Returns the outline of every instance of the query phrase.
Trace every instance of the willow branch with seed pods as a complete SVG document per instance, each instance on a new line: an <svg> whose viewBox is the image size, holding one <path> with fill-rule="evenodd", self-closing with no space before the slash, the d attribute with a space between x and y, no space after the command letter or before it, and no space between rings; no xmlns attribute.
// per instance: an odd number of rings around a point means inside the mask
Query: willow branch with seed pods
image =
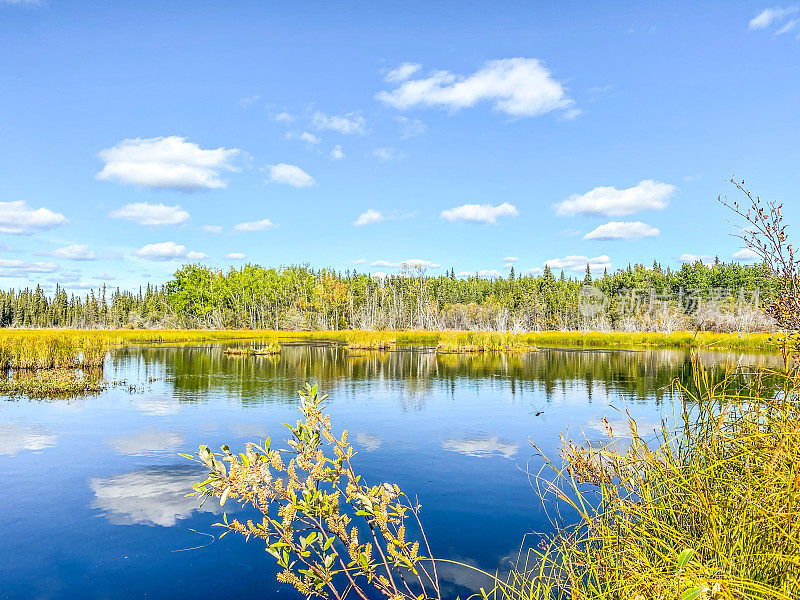
<svg viewBox="0 0 800 600"><path fill-rule="evenodd" d="M208 467L209 477L195 485L193 495L219 498L220 506L229 501L252 506L263 515L262 522L229 520L226 513L220 526L249 538L262 539L282 570L276 577L279 581L293 585L304 596L332 597L343 600L353 593L362 600L373 598L376 592L391 600L442 600L435 568L431 573L419 563L430 558L419 554L420 542L408 539L407 517L412 514L429 553L419 517L420 506L405 495L396 484L384 483L368 487L355 470L351 460L355 453L344 431L339 438L332 431L329 415L322 413L322 404L327 396L318 394L317 387L307 384L299 393L302 419L294 425L285 424L291 433L287 449L272 449L270 437L263 442L247 444L244 453L235 454L225 445L218 454L201 445L196 456L182 455ZM367 528L367 541L359 542L358 522Z"/></svg>

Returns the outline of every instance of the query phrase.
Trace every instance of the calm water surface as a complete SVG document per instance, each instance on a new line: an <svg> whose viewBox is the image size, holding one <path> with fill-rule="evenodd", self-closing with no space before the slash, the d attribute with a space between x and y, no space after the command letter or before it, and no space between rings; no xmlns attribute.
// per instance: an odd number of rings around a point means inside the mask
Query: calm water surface
<svg viewBox="0 0 800 600"><path fill-rule="evenodd" d="M193 598L297 598L295 591L275 583L272 559L257 540L247 543L233 535L217 541L219 508L213 501L201 507L183 496L204 473L176 454L195 451L200 443L235 448L266 435L284 440L283 422L297 420L296 390L306 381L317 382L330 396L328 407L336 428L347 428L358 452L355 462L369 482L392 481L421 500L425 526L435 555L473 563L491 571L517 549L525 532L549 530L550 525L524 471L537 471L541 463L529 440L556 457L560 432L568 430L570 437L602 441L606 432L599 422L604 415L622 432L626 409L638 418L640 432L673 415L669 384L673 377L689 378L689 354L672 351L595 351L549 350L521 355L438 355L422 348L356 356L333 344L285 345L280 357L226 357L216 345L123 349L106 362L106 379L126 382L95 397L50 401L0 398L0 598L40 599ZM444 568L446 591L464 596L462 586L486 585L472 574ZM774 362L775 358L730 354L705 354L707 364Z"/></svg>

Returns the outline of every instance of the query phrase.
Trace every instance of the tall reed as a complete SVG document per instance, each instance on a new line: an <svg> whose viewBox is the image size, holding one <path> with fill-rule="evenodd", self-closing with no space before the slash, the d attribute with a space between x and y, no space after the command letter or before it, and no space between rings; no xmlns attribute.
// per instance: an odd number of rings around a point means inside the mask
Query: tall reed
<svg viewBox="0 0 800 600"><path fill-rule="evenodd" d="M612 442L603 448L565 441L562 466L550 460L536 478L543 498L552 498L565 516L571 513L572 525L561 526L555 534L544 536L506 580L499 583L493 595L511 600L580 599L684 600L749 598L786 600L800 596L800 374L760 370L750 374L750 383L743 391L732 386L732 372L716 383L698 360L694 360L694 392L676 383L682 409L677 428L664 427L654 439L644 439L631 419L628 433L621 437L609 429ZM778 394L767 395L764 383L768 379L779 382Z"/></svg>

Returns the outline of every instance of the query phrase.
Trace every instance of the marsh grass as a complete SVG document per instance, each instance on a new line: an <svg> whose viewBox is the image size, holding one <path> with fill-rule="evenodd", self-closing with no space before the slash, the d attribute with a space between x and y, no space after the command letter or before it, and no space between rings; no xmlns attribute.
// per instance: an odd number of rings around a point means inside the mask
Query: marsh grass
<svg viewBox="0 0 800 600"><path fill-rule="evenodd" d="M90 371L74 369L52 369L37 371L20 371L12 373L10 377L0 377L0 394L12 396L23 395L34 398L59 397L68 397L102 392L107 386L101 375Z"/></svg>
<svg viewBox="0 0 800 600"><path fill-rule="evenodd" d="M601 448L565 441L562 465L551 461L534 477L546 508L553 517L558 512L557 534L542 537L504 581L500 581L491 595L508 600L579 599L683 600L751 598L788 600L800 594L800 374L761 370L751 373L745 389L731 385L733 372L716 382L696 359L694 363L694 393L676 383L682 409L676 428L664 427L654 440L641 437L632 419L627 432L608 432L613 442ZM777 394L765 394L765 380L780 383Z"/></svg>
<svg viewBox="0 0 800 600"><path fill-rule="evenodd" d="M258 345L252 345L241 347L229 347L224 350L224 354L231 356L270 356L279 355L281 352L281 346L276 342L269 342L269 343Z"/></svg>
<svg viewBox="0 0 800 600"><path fill-rule="evenodd" d="M504 352L522 352L537 351L536 347L526 342L523 337L517 334L488 332L448 332L442 336L437 345L437 351L444 353Z"/></svg>

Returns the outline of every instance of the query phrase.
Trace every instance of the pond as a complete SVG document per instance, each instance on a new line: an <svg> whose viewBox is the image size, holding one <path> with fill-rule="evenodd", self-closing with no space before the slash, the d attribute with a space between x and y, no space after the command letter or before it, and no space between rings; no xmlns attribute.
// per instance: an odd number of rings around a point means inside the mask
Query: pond
<svg viewBox="0 0 800 600"><path fill-rule="evenodd" d="M551 525L527 473L536 473L543 462L530 440L549 455L557 458L561 431L576 440L604 441L607 430L599 421L605 416L617 432L624 433L627 409L638 419L640 431L654 428L674 413L670 382L677 377L688 381L692 371L688 352L548 349L519 355L444 355L422 347L386 352L350 352L335 343L286 344L280 356L226 357L223 345L201 345L119 349L105 365L105 378L118 383L99 395L66 400L0 399L0 470L4 477L0 500L0 598L82 599L135 598L299 598L294 589L275 582L273 561L260 542L219 535L220 506L211 500L199 508L196 500L184 496L204 472L176 454L195 451L203 442L214 449L227 442L234 450L268 435L283 441L287 433L282 423L298 419L296 390L308 380L330 395L327 405L336 430L347 428L358 452L354 462L369 482L390 481L421 501L423 520L434 554L493 571L516 553L526 532L548 532ZM487 583L469 571L446 567L441 574L448 594L461 594ZM744 365L778 360L769 356L705 353L702 361L720 368L727 359Z"/></svg>

